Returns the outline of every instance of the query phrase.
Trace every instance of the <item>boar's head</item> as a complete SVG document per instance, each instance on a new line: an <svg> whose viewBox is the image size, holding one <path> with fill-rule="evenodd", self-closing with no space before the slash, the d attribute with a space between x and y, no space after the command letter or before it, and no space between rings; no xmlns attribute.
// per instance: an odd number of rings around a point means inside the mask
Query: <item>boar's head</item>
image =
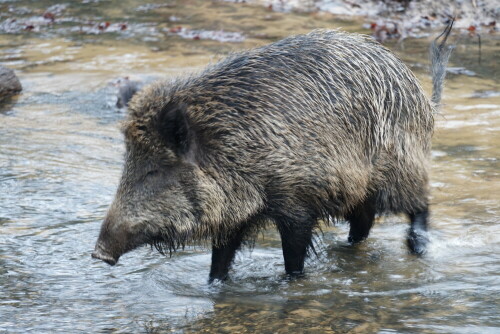
<svg viewBox="0 0 500 334"><path fill-rule="evenodd" d="M131 100L128 117L123 126L126 148L125 160L122 176L114 199L104 220L92 257L102 260L114 266L121 255L142 245L147 244L154 246L162 253L166 252L170 253L190 241L205 240L215 235L221 236L255 213L262 204L260 197L250 184L246 186L246 182L233 173L225 171L202 146L207 143L199 126L189 116L187 103L169 93L160 85L153 85L140 93Z"/></svg>

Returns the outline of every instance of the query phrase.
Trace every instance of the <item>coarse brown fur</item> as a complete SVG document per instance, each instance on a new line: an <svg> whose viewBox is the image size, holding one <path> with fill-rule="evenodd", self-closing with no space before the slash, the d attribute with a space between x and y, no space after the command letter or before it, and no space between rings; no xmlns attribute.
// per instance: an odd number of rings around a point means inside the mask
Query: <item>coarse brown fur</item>
<svg viewBox="0 0 500 334"><path fill-rule="evenodd" d="M305 35L293 36L266 46L233 55L197 75L171 82L158 82L147 87L130 101L128 117L123 126L127 150L122 180L101 232L96 250L102 253L95 256L113 263L125 252L145 243L153 244L160 250L173 250L189 241L211 240L214 249L211 278L224 278L235 251L247 234L268 222L274 222L281 233L287 273L302 272L304 252L311 246L311 233L319 219L346 218L353 224L350 235L355 243L366 237L375 213L407 213L418 221L421 213L427 214L429 157L437 100L432 103L425 95L417 79L404 63L389 50L366 36L331 30L317 30Z"/></svg>

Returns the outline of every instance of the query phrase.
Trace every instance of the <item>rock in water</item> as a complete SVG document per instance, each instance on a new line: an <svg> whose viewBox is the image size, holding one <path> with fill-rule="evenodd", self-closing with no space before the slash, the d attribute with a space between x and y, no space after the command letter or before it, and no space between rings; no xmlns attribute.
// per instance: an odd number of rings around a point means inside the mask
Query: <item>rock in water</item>
<svg viewBox="0 0 500 334"><path fill-rule="evenodd" d="M22 86L19 80L15 74L13 70L0 65L0 101L4 99L8 98L22 91Z"/></svg>

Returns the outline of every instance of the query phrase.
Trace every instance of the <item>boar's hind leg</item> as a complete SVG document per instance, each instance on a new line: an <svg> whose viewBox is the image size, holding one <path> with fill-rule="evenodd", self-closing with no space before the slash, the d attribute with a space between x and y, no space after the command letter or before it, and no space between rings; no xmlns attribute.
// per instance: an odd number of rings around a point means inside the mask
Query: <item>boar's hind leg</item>
<svg viewBox="0 0 500 334"><path fill-rule="evenodd" d="M428 241L427 232L427 222L429 213L427 207L426 209L419 211L415 213L410 213L411 225L409 231L408 230L407 243L409 248L412 253L419 255L423 254L425 252Z"/></svg>
<svg viewBox="0 0 500 334"><path fill-rule="evenodd" d="M358 243L362 241L368 237L370 230L373 225L376 209L376 204L374 196L368 196L364 201L353 208L353 209L346 217L350 224L350 229L348 238L348 242L353 244Z"/></svg>
<svg viewBox="0 0 500 334"><path fill-rule="evenodd" d="M277 219L276 221L278 229L280 233L286 273L291 276L297 276L303 274L304 262L308 250L312 245L312 230L316 223L316 219L309 219L299 221L295 221L287 219Z"/></svg>
<svg viewBox="0 0 500 334"><path fill-rule="evenodd" d="M243 240L244 235L243 231L239 231L238 233L234 233L231 237L225 238L224 242L219 242L215 237L212 241L212 259L210 272L209 277L209 283L213 282L215 279L222 280L226 280L228 276L228 272L234 258L236 252L240 247Z"/></svg>

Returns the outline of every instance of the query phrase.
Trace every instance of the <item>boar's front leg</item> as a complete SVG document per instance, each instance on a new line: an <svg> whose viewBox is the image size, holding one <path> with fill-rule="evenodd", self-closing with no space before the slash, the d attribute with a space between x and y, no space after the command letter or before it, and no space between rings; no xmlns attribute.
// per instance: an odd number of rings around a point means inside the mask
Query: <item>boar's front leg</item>
<svg viewBox="0 0 500 334"><path fill-rule="evenodd" d="M298 276L303 273L304 265L304 261L309 248L312 247L312 230L316 223L316 220L311 218L303 219L291 219L287 217L280 217L280 219L276 219L277 226L281 237L285 268L286 273L291 276Z"/></svg>
<svg viewBox="0 0 500 334"><path fill-rule="evenodd" d="M370 230L373 225L375 215L376 211L376 200L374 195L367 197L362 203L354 207L350 213L346 217L350 224L350 229L348 238L348 242L353 244L358 243L362 241L368 237Z"/></svg>
<svg viewBox="0 0 500 334"><path fill-rule="evenodd" d="M426 247L428 242L427 231L427 225L428 217L429 213L427 207L426 209L413 213L409 214L411 221L410 228L408 232L407 241L408 246L411 252L418 255L425 253Z"/></svg>
<svg viewBox="0 0 500 334"><path fill-rule="evenodd" d="M209 283L212 283L216 279L223 281L227 279L229 270L236 252L241 246L244 236L244 228L234 233L229 237L223 237L217 236L212 239L212 259L209 277Z"/></svg>

